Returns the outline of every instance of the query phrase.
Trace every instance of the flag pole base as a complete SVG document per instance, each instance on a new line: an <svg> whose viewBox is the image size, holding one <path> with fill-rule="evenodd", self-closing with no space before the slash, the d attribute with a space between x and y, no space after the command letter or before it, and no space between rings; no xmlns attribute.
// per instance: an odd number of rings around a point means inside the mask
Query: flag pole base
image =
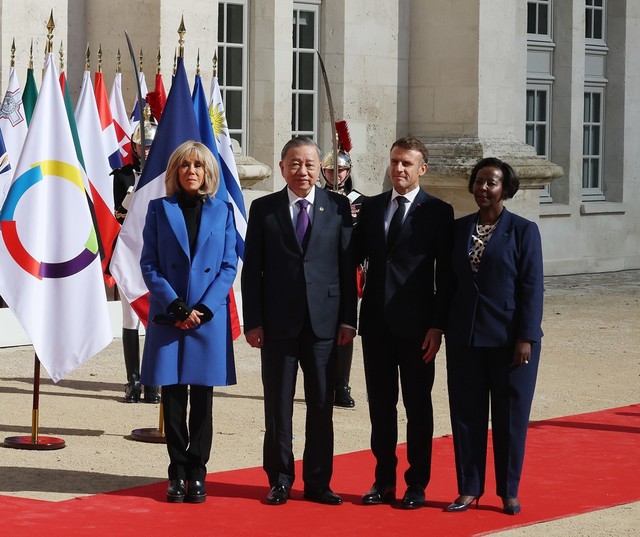
<svg viewBox="0 0 640 537"><path fill-rule="evenodd" d="M166 443L166 438L162 431L156 428L141 428L132 430L131 434L131 438L136 441L150 443Z"/></svg>
<svg viewBox="0 0 640 537"><path fill-rule="evenodd" d="M64 448L66 444L63 439L49 436L39 436L35 439L31 436L18 436L14 437L8 437L4 439L4 445L9 448L35 450L54 450Z"/></svg>

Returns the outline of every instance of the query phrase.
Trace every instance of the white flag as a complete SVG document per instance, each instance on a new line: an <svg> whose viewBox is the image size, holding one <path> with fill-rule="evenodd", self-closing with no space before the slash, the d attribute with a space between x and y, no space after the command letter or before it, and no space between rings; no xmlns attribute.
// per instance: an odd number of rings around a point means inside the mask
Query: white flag
<svg viewBox="0 0 640 537"><path fill-rule="evenodd" d="M10 73L9 84L6 92L4 98L0 112L0 127L9 159L10 167L15 171L28 129L24 107L22 100L22 92L20 88L15 67L12 67Z"/></svg>
<svg viewBox="0 0 640 537"><path fill-rule="evenodd" d="M112 338L105 291L102 277L96 232L90 212L82 169L77 158L68 118L58 80L53 54L48 54L42 86L15 175L0 214L0 294L17 317L31 340L37 356L55 383L108 345Z"/></svg>
<svg viewBox="0 0 640 537"><path fill-rule="evenodd" d="M132 127L125 106L122 93L122 77L121 73L116 73L110 92L109 101L119 147L121 157L123 165L133 164L133 158L131 144Z"/></svg>

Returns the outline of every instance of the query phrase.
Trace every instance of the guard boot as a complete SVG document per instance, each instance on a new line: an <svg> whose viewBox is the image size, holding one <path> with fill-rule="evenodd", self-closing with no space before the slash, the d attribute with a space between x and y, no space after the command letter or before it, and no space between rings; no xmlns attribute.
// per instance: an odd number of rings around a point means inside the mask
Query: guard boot
<svg viewBox="0 0 640 537"><path fill-rule="evenodd" d="M124 401L127 403L138 403L141 395L140 372L139 341L138 330L134 329L127 329L123 328L122 336L124 357L128 383L125 386L125 392Z"/></svg>
<svg viewBox="0 0 640 537"><path fill-rule="evenodd" d="M343 346L337 346L336 375L334 406L349 408L355 407L355 400L350 396L351 389L349 386L349 382L353 350L353 342Z"/></svg>

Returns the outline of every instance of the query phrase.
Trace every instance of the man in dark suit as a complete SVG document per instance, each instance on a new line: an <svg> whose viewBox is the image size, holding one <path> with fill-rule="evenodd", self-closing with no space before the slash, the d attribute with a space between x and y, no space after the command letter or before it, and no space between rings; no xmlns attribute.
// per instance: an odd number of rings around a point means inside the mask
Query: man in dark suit
<svg viewBox="0 0 640 537"><path fill-rule="evenodd" d="M430 478L433 419L431 392L434 379L434 359L440 347L442 336L447 320L447 302L453 211L451 206L423 191L419 186L420 179L428 169L428 150L417 138L405 137L393 143L390 154L389 176L394 190L366 199L362 204L359 223L354 232L354 246L358 263L368 257L368 273L361 306L359 332L362 337L365 371L372 431L371 446L376 459L375 480L371 490L363 495L362 502L367 506L395 501L396 474L397 406L400 380L407 419L407 454L409 467L404 476L407 486L402 502L403 507L410 509L421 507L425 504L425 490Z"/></svg>
<svg viewBox="0 0 640 537"><path fill-rule="evenodd" d="M342 499L330 489L333 453L333 408L335 363L334 344L345 345L354 339L356 324L356 300L355 277L350 249L352 222L349 202L346 197L315 187L320 171L320 153L316 144L309 138L293 138L284 146L279 167L287 185L283 190L255 200L251 207L246 237L244 266L241 277L245 336L250 345L261 350L266 427L264 443L264 466L271 488L266 500L271 505L286 504L294 478L294 459L292 449L292 413L298 363L303 370L306 407L306 437L303 461L304 499L332 505L342 504Z"/></svg>

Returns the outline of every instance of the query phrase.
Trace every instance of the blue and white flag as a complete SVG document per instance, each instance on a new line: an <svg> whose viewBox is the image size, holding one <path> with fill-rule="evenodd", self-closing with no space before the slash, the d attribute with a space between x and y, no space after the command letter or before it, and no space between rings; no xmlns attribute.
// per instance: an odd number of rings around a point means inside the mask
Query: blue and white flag
<svg viewBox="0 0 640 537"><path fill-rule="evenodd" d="M237 236L237 249L240 259L244 259L244 246L247 224L247 219L239 176L233 152L232 145L217 77L212 79L209 109L209 114L217 146L221 175L221 185L227 190L229 202L233 205Z"/></svg>

